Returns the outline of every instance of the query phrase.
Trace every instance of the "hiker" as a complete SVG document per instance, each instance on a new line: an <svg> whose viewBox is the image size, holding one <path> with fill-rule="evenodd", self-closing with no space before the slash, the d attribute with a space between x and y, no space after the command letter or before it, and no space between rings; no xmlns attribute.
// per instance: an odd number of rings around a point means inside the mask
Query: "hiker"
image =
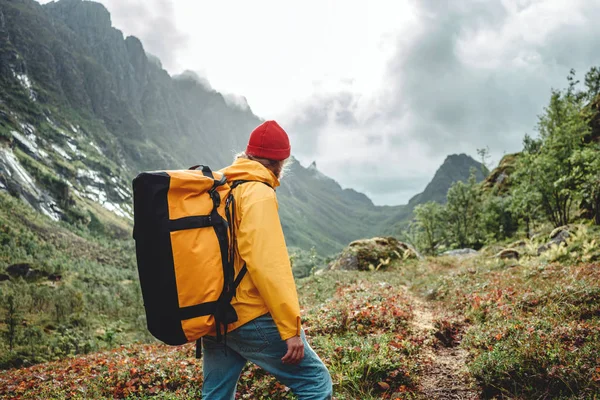
<svg viewBox="0 0 600 400"><path fill-rule="evenodd" d="M307 342L301 326L299 303L286 245L279 217L275 189L279 184L285 162L290 156L291 147L286 132L274 121L266 121L252 132L245 152L238 155L232 165L222 170L228 181L250 181L233 189L236 239L235 272L236 276L246 263L248 274L241 280L232 303L239 320L229 325L225 342L218 343L214 335L204 336L202 340L204 381L202 389L203 399L210 400L234 399L238 379L247 361L251 361L273 375L290 389L300 400L317 399L332 399L332 383L328 370Z"/></svg>

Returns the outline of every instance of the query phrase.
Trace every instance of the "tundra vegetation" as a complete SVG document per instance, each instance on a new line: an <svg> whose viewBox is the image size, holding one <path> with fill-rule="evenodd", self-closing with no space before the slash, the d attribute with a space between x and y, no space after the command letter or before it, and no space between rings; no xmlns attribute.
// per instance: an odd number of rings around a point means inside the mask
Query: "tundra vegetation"
<svg viewBox="0 0 600 400"><path fill-rule="evenodd" d="M337 399L416 398L436 396L426 379L435 372L440 354L466 354L455 367L445 367L444 374L454 377L454 385L478 398L596 398L600 393L600 221L599 69L592 68L581 85L571 73L567 89L553 91L550 101L539 121L535 137L525 136L523 152L506 156L482 183L474 178L453 184L444 203L427 203L416 207L411 225L397 236L415 246L399 252L397 239L373 240L364 243L393 243L393 247L372 254L374 247L359 248L357 242L341 253L370 257L365 267L348 270L339 267L341 258L324 258L313 251L291 249L307 337L331 370ZM193 358L193 346L171 347L157 344L147 335L131 239L117 233L112 225L88 213L86 223L53 222L6 193L0 192L0 259L6 267L0 275L1 358L0 395L18 398L193 398L201 391L201 362ZM249 365L240 378L240 398L276 399L293 397L288 390L263 371ZM466 248L473 251L454 253L447 251ZM442 377L437 391L444 390Z"/></svg>

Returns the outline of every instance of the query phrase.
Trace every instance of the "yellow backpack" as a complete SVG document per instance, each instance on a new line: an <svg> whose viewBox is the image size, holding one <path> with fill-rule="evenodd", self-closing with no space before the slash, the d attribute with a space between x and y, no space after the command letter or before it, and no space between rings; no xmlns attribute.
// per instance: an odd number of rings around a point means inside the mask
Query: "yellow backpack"
<svg viewBox="0 0 600 400"><path fill-rule="evenodd" d="M135 240L137 263L148 328L152 335L166 344L179 345L197 340L216 328L218 342L227 331L227 324L237 321L237 315L230 303L241 280L247 271L245 265L235 279L233 266L235 205L232 190L245 181L237 181L229 185L224 175L210 170L208 166L196 166L186 170L145 172L138 175L133 181L134 219L133 235Z"/></svg>

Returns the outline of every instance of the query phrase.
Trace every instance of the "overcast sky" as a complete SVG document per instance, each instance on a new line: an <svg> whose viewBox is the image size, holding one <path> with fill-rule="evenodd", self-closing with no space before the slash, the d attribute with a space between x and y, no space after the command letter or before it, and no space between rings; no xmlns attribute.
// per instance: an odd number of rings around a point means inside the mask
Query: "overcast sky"
<svg viewBox="0 0 600 400"><path fill-rule="evenodd" d="M261 118L278 120L291 136L294 155L306 166L315 159L320 170L342 184L366 193L378 204L404 204L415 194L422 191L446 156L453 153L466 153L476 158L478 148L489 147L495 163L506 153L520 150L524 133L534 134L535 122L549 98L551 87L564 88L569 70L574 67L581 77L591 66L600 65L600 0L371 0L306 0L302 1L246 0L99 0L111 11L113 24L127 35L139 36L148 52L157 55L171 75L190 70L207 79L213 88L228 95L245 97L253 111Z"/></svg>

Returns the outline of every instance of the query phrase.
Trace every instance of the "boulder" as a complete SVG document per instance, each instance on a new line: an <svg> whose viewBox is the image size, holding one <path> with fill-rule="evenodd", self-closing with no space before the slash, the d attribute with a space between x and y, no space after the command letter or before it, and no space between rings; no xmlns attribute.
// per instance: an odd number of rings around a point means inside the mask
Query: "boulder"
<svg viewBox="0 0 600 400"><path fill-rule="evenodd" d="M502 259L514 259L518 260L520 258L520 254L517 250L513 249L504 249L497 254L496 257Z"/></svg>
<svg viewBox="0 0 600 400"><path fill-rule="evenodd" d="M411 246L392 237L377 237L370 239L358 240L353 242L340 254L338 258L329 264L328 269L333 270L363 270L361 271L384 269L390 264L392 260L405 259L414 259L419 258L418 253Z"/></svg>
<svg viewBox="0 0 600 400"><path fill-rule="evenodd" d="M562 226L557 228L556 228L550 233L549 237L551 240L554 239L560 235L565 235L565 234L570 236L570 234L569 230L567 226Z"/></svg>
<svg viewBox="0 0 600 400"><path fill-rule="evenodd" d="M553 245L559 245L567 241L571 236L571 234L567 228L568 227L559 227L552 231L550 235L550 241L543 245L539 246L537 250L537 254L540 255L545 252L549 250Z"/></svg>

